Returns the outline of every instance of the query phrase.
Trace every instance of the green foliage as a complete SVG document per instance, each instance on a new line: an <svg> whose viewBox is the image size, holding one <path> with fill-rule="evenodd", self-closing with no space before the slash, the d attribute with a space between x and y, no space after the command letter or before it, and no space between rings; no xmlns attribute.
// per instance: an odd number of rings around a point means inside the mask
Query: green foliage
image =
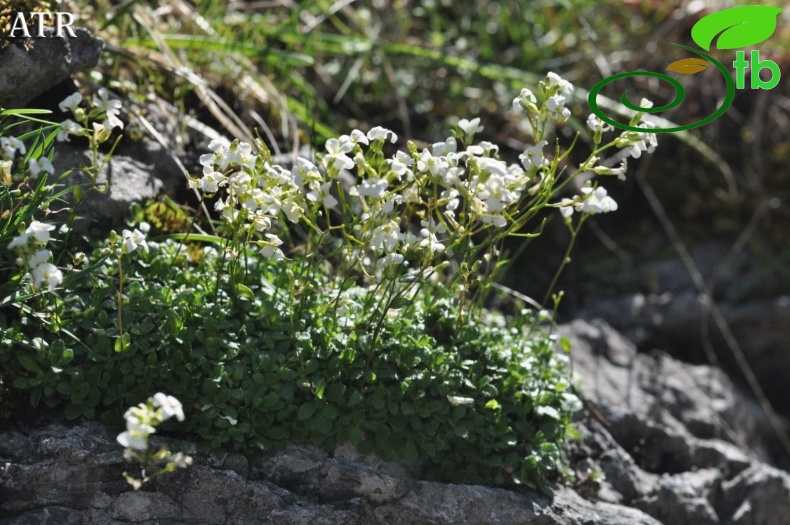
<svg viewBox="0 0 790 525"><path fill-rule="evenodd" d="M215 299L213 291L218 252L207 247L200 265L192 265L183 247L169 241L151 245L150 253L124 265L123 323L131 335L129 349L116 353L113 343L118 334L115 280L92 275L74 285L71 293L49 304L45 312L25 314L13 322L1 317L0 370L13 370L13 386L29 390L33 405L41 401L53 406L64 402L67 418L99 416L117 425L125 407L162 389L188 402L186 421L177 427L187 435L197 436L212 449L270 452L288 443L310 443L330 449L340 442L352 442L364 452L374 452L386 458L419 463L430 478L464 482L539 487L560 470L560 448L577 398L566 392L568 382L550 337L536 329L529 333L498 328L491 318L459 324L459 303L452 295L414 300L384 316L375 353L369 353L374 328L325 309L333 299L331 283L315 280L293 302L287 293L264 294L262 280L272 280L277 290L289 289L288 270L261 259L250 259L236 280L255 293L253 297L227 295L224 285ZM352 287L346 293L360 301L370 300L368 289ZM109 266L100 273L114 274Z"/></svg>

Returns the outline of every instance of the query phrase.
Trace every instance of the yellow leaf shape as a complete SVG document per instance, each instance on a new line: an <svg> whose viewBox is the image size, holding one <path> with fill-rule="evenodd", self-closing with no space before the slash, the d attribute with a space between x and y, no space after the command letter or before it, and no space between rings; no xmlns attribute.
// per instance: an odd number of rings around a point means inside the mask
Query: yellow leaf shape
<svg viewBox="0 0 790 525"><path fill-rule="evenodd" d="M673 71L682 74L687 75L699 73L707 68L709 64L706 60L699 58L686 58L674 62L665 68L669 71Z"/></svg>

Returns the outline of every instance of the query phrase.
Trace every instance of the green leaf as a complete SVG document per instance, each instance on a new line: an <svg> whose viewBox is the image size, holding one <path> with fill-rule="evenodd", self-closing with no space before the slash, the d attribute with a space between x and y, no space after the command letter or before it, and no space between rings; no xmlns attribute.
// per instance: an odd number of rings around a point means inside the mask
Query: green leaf
<svg viewBox="0 0 790 525"><path fill-rule="evenodd" d="M397 309L401 309L407 306L413 301L405 297L398 297L391 301L390 306L389 304L390 309L396 310Z"/></svg>
<svg viewBox="0 0 790 525"><path fill-rule="evenodd" d="M65 416L68 420L72 420L77 418L81 416L83 412L83 408L82 406L71 403L65 408Z"/></svg>
<svg viewBox="0 0 790 525"><path fill-rule="evenodd" d="M353 407L357 405L362 401L362 397L360 393L356 390L354 390L350 396L347 405L349 407Z"/></svg>
<svg viewBox="0 0 790 525"><path fill-rule="evenodd" d="M116 338L114 346L114 350L117 354L126 350L130 347L130 333L126 333L121 337Z"/></svg>
<svg viewBox="0 0 790 525"><path fill-rule="evenodd" d="M154 323L147 322L134 325L130 328L130 332L136 335L145 335L151 332L155 327Z"/></svg>
<svg viewBox="0 0 790 525"><path fill-rule="evenodd" d="M313 426L318 432L324 435L329 434L332 428L332 420L327 418L320 414L317 414Z"/></svg>
<svg viewBox="0 0 790 525"><path fill-rule="evenodd" d="M236 290L237 294L241 297L250 299L254 297L254 293L252 289L245 285L241 283L236 283Z"/></svg>
<svg viewBox="0 0 790 525"><path fill-rule="evenodd" d="M28 370L37 374L42 374L42 370L38 364L31 356L23 354L17 354L17 359L22 367Z"/></svg>
<svg viewBox="0 0 790 525"><path fill-rule="evenodd" d="M485 404L485 408L495 410L500 408L500 405L496 399L491 399Z"/></svg>
<svg viewBox="0 0 790 525"><path fill-rule="evenodd" d="M709 52L715 36L720 35L716 43L716 49L733 49L758 44L768 39L774 32L776 28L778 15L783 9L770 6L760 5L750 5L727 9L710 14L699 20L692 28L691 36L695 43Z"/></svg>
<svg viewBox="0 0 790 525"><path fill-rule="evenodd" d="M326 386L326 382L325 378L322 377L314 387L315 389L315 394L318 399L323 399L324 393Z"/></svg>
<svg viewBox="0 0 790 525"><path fill-rule="evenodd" d="M414 442L411 438L406 439L406 444L403 450L403 459L408 462L415 463L419 458L419 453L417 448Z"/></svg>
<svg viewBox="0 0 790 525"><path fill-rule="evenodd" d="M301 406L297 414L297 420L303 421L308 419L313 416L316 410L315 406L311 403L306 403Z"/></svg>

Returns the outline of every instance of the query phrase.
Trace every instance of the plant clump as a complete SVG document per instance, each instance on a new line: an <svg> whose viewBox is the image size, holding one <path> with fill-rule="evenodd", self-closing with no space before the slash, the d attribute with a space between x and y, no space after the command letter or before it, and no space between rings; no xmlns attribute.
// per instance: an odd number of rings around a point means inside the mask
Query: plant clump
<svg viewBox="0 0 790 525"><path fill-rule="evenodd" d="M313 158L299 158L290 170L274 162L265 143L214 140L199 161L203 172L186 180L216 212L211 230L150 236L144 210L138 206L129 228L93 245L92 252L65 257L69 247L60 243L67 229L36 220L43 210L50 213L64 190L45 184L54 167L40 160L60 140L79 134L92 145L95 175L103 161L97 149L120 126L121 103L100 89L85 112L81 95L72 95L61 103L77 119L49 125L27 137L34 141L22 160L17 142L2 156L13 176L3 187L3 205L14 218L0 234L2 251L17 251L17 269L0 292L0 374L16 388L29 391L32 405L63 406L67 418L98 417L118 426L125 408L164 390L184 401L185 420L176 430L212 449L267 453L290 443L309 443L330 449L349 441L365 452L420 465L427 477L449 481L541 488L562 473L562 446L572 431L571 416L581 405L552 331L549 311L524 309L508 318L484 307L505 260L502 241L510 236L535 237L541 211L560 212L574 239L589 215L613 211L617 205L593 177L624 174L625 166L609 168L600 155L616 147L637 156L655 145L651 134L629 132L604 143L602 126L591 120L595 149L579 167L566 169L567 152L545 153L550 128L569 119L565 102L573 86L552 72L539 83L538 95L525 88L513 102L532 127L534 143L513 163L500 158L498 145L474 138L483 129L478 118L460 120L448 139L420 149L413 141L398 151L396 133L379 126L330 139ZM139 452L141 422L126 414L125 446ZM582 175L590 179L577 197L557 198L572 179ZM58 243L58 256L42 248L49 242ZM353 183L343 184L343 171L353 174ZM82 191L106 191L93 185ZM200 241L202 251L187 248Z"/></svg>

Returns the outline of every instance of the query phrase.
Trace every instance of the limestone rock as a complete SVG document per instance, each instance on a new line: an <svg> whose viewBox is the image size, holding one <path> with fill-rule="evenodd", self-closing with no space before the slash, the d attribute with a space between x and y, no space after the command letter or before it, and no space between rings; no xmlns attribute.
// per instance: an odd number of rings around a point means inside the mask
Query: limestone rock
<svg viewBox="0 0 790 525"><path fill-rule="evenodd" d="M54 28L45 28L46 37L28 39L27 49L23 46L12 44L0 51L0 107L7 108L21 107L27 102L63 81L76 72L96 65L104 45L103 41L91 35L90 31L80 28L73 28L77 38L65 37L53 37Z"/></svg>

